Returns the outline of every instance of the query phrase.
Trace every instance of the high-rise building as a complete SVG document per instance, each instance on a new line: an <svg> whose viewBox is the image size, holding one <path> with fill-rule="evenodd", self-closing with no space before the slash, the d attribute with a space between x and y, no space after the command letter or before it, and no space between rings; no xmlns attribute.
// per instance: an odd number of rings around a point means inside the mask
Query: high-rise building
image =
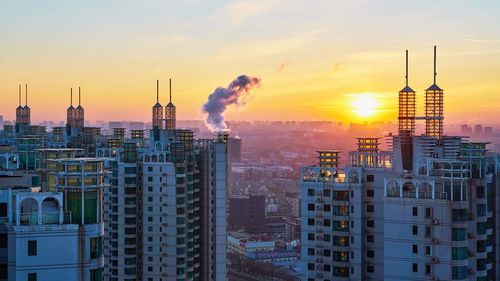
<svg viewBox="0 0 500 281"><path fill-rule="evenodd" d="M2 183L0 194L0 249L0 279L5 280L102 280L103 258L102 246L104 237L102 215L103 208L102 197L104 171L100 160L87 158L66 158L57 160L50 160L55 166L51 173L55 178L55 190L50 192L41 192L39 187L16 187L20 182L9 187Z"/></svg>
<svg viewBox="0 0 500 281"><path fill-rule="evenodd" d="M333 150L319 151L319 164L302 168L301 178L301 241L302 281L340 280L498 280L499 237L498 230L498 188L499 155L488 154L486 143L469 141L466 137L444 136L442 129L442 90L434 84L426 92L426 117L413 117L417 120L426 120L425 135L411 137L412 160L405 164L404 135L392 136L393 151L380 151L377 138L359 138L357 149L349 153L349 161L345 168L338 168L339 153ZM399 109L405 111L405 107Z"/></svg>
<svg viewBox="0 0 500 281"><path fill-rule="evenodd" d="M108 177L112 187L105 194L105 202L110 205L105 211L105 229L106 233L105 250L106 267L103 280L226 280L227 157L227 133L217 133L213 140L196 140L192 131L185 129L175 129L175 109L173 105L167 109L167 120L157 119L148 142L144 141L144 131L136 130L131 132L132 139L120 138L124 140L116 145L108 142L106 146L97 148L97 156L109 156L108 165L112 172ZM153 110L153 116L159 116L159 107L155 106ZM161 127L165 120L168 127Z"/></svg>

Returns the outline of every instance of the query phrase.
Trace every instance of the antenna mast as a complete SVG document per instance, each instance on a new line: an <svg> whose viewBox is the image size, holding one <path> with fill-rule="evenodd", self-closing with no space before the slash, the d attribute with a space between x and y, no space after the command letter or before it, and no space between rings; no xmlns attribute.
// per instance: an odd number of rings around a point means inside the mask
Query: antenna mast
<svg viewBox="0 0 500 281"><path fill-rule="evenodd" d="M21 84L19 84L19 106L21 106L21 90L22 92L21 88Z"/></svg>
<svg viewBox="0 0 500 281"><path fill-rule="evenodd" d="M169 78L169 88L170 102L172 101L172 90L171 87L172 89L171 82L171 78Z"/></svg>
<svg viewBox="0 0 500 281"><path fill-rule="evenodd" d="M25 84L25 104L27 107L27 95L28 97L27 92L27 84Z"/></svg>
<svg viewBox="0 0 500 281"><path fill-rule="evenodd" d="M434 84L436 84L436 78L437 74L436 69L436 46L434 46Z"/></svg>
<svg viewBox="0 0 500 281"><path fill-rule="evenodd" d="M159 80L157 80L157 103L159 103Z"/></svg>
<svg viewBox="0 0 500 281"><path fill-rule="evenodd" d="M79 91L79 107L81 104L81 90L80 86L78 87Z"/></svg>
<svg viewBox="0 0 500 281"><path fill-rule="evenodd" d="M405 78L406 82L406 86L408 86L408 50L406 50L406 73Z"/></svg>

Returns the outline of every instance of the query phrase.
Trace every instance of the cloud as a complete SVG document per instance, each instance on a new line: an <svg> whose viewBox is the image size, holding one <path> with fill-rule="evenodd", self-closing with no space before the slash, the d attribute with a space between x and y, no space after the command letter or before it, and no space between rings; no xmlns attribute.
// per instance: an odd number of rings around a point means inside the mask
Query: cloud
<svg viewBox="0 0 500 281"><path fill-rule="evenodd" d="M465 39L461 39L461 40L469 42L485 44L493 44L500 43L500 40L487 40L481 39L467 38L463 38Z"/></svg>
<svg viewBox="0 0 500 281"><path fill-rule="evenodd" d="M270 10L283 1L284 0L264 0L260 1L242 1L234 2L228 5L224 6L222 11L224 15L228 17L233 24L238 24L249 18Z"/></svg>
<svg viewBox="0 0 500 281"><path fill-rule="evenodd" d="M276 72L281 72L285 70L289 66L291 62L290 60L286 60L286 61L281 62L277 67L275 71Z"/></svg>

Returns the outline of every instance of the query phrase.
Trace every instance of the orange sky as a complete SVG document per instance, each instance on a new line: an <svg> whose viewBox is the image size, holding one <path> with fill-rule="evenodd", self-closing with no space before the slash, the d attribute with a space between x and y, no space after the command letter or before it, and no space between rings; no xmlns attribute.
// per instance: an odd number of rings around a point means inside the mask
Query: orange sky
<svg viewBox="0 0 500 281"><path fill-rule="evenodd" d="M417 91L419 110L422 114L423 92L432 82L432 45L438 44L438 83L445 91L445 120L449 123L495 123L499 110L500 90L500 4L491 2L449 1L414 1L410 3L399 1L340 0L336 1L273 0L265 1L210 1L192 0L177 2L148 0L144 1L110 1L61 3L57 1L1 1L0 6L0 34L2 41L0 48L0 114L9 120L14 118L19 83L29 83L29 102L34 120L64 120L69 101L69 87L82 86L86 118L92 120L151 120L151 107L155 102L156 78L161 80L161 104L167 104L168 77L173 77L174 102L178 108L178 119L203 119L200 109L206 98L218 86L225 86L241 73L262 78L262 87L254 92L251 100L244 108L227 110L226 120L260 120L265 119L308 120L326 120L357 122L378 120L395 121L397 93L404 85L404 49L410 50L410 86ZM359 116L352 105L363 95L369 95L378 105L373 116Z"/></svg>

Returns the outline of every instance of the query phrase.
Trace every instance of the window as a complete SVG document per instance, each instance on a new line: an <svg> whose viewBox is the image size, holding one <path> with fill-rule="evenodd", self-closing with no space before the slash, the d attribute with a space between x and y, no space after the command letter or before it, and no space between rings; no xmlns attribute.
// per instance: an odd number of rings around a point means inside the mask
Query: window
<svg viewBox="0 0 500 281"><path fill-rule="evenodd" d="M452 228L452 241L465 241L466 237L466 228Z"/></svg>
<svg viewBox="0 0 500 281"><path fill-rule="evenodd" d="M372 250L368 250L366 253L366 257L371 258L375 257L374 256L374 251Z"/></svg>
<svg viewBox="0 0 500 281"><path fill-rule="evenodd" d="M35 240L29 240L28 243L28 256L36 256L37 254L37 241ZM36 274L35 277L36 279Z"/></svg>
<svg viewBox="0 0 500 281"><path fill-rule="evenodd" d="M418 264L417 263L413 263L412 266L412 271L414 272L418 272Z"/></svg>
<svg viewBox="0 0 500 281"><path fill-rule="evenodd" d="M452 260L464 260L468 258L468 248L466 247L452 247Z"/></svg>
<svg viewBox="0 0 500 281"><path fill-rule="evenodd" d="M431 227L427 226L425 229L425 235L426 237L430 237L431 235Z"/></svg>
<svg viewBox="0 0 500 281"><path fill-rule="evenodd" d="M372 235L367 235L366 237L366 241L372 243L374 242L374 236Z"/></svg>
<svg viewBox="0 0 500 281"><path fill-rule="evenodd" d="M366 197L374 197L374 190L367 190L366 193Z"/></svg>
<svg viewBox="0 0 500 281"><path fill-rule="evenodd" d="M309 218L308 221L308 225L313 226L315 225L315 220L311 218Z"/></svg>
<svg viewBox="0 0 500 281"><path fill-rule="evenodd" d="M425 208L425 214L426 218L430 218L432 215L432 208Z"/></svg>
<svg viewBox="0 0 500 281"><path fill-rule="evenodd" d="M0 217L7 217L7 203L0 203Z"/></svg>
<svg viewBox="0 0 500 281"><path fill-rule="evenodd" d="M369 273L373 273L374 271L374 266L372 265L368 265L367 268L367 272Z"/></svg>
<svg viewBox="0 0 500 281"><path fill-rule="evenodd" d="M324 211L326 212L330 212L331 210L331 205L329 204L324 204Z"/></svg>
<svg viewBox="0 0 500 281"><path fill-rule="evenodd" d="M308 250L307 251L309 256L314 256L314 248L308 248Z"/></svg>
<svg viewBox="0 0 500 281"><path fill-rule="evenodd" d="M308 270L314 270L314 264L312 263L308 263Z"/></svg>
<svg viewBox="0 0 500 281"><path fill-rule="evenodd" d="M374 211L374 205L366 205L366 212L373 213Z"/></svg>
<svg viewBox="0 0 500 281"><path fill-rule="evenodd" d="M315 240L314 233L308 233L308 240L311 241Z"/></svg>
<svg viewBox="0 0 500 281"><path fill-rule="evenodd" d="M467 266L452 266L452 279L463 279L467 278L468 275Z"/></svg>
<svg viewBox="0 0 500 281"><path fill-rule="evenodd" d="M453 209L452 212L452 222L466 222L467 220L467 210L465 209Z"/></svg>
<svg viewBox="0 0 500 281"><path fill-rule="evenodd" d="M372 220L368 220L367 223L367 227L374 227L374 221Z"/></svg>
<svg viewBox="0 0 500 281"><path fill-rule="evenodd" d="M366 179L368 183L369 182L374 182L374 175L367 175Z"/></svg>
<svg viewBox="0 0 500 281"><path fill-rule="evenodd" d="M418 216L418 207L414 207L412 208L413 216Z"/></svg>
<svg viewBox="0 0 500 281"><path fill-rule="evenodd" d="M425 273L427 274L431 274L431 266L427 264L425 267Z"/></svg>
<svg viewBox="0 0 500 281"><path fill-rule="evenodd" d="M314 211L314 204L308 204L308 211Z"/></svg>
<svg viewBox="0 0 500 281"><path fill-rule="evenodd" d="M8 242L8 238L7 234L0 234L0 248L7 248Z"/></svg>
<svg viewBox="0 0 500 281"><path fill-rule="evenodd" d="M476 192L476 197L479 198L484 198L485 196L485 190L484 186L478 186Z"/></svg>
<svg viewBox="0 0 500 281"><path fill-rule="evenodd" d="M412 230L412 234L414 235L418 235L418 226L417 225L413 225Z"/></svg>
<svg viewBox="0 0 500 281"><path fill-rule="evenodd" d="M97 268L99 269L91 269L90 272L90 281L101 281L102 279L102 268Z"/></svg>
<svg viewBox="0 0 500 281"><path fill-rule="evenodd" d="M314 189L308 189L308 196L314 196Z"/></svg>
<svg viewBox="0 0 500 281"><path fill-rule="evenodd" d="M432 254L431 246L426 246L425 249L426 249L425 252L426 256L431 256Z"/></svg>
<svg viewBox="0 0 500 281"><path fill-rule="evenodd" d="M37 281L37 274L35 273L28 273L28 281Z"/></svg>
<svg viewBox="0 0 500 281"><path fill-rule="evenodd" d="M414 254L418 254L418 245L414 244L412 246L412 253Z"/></svg>

